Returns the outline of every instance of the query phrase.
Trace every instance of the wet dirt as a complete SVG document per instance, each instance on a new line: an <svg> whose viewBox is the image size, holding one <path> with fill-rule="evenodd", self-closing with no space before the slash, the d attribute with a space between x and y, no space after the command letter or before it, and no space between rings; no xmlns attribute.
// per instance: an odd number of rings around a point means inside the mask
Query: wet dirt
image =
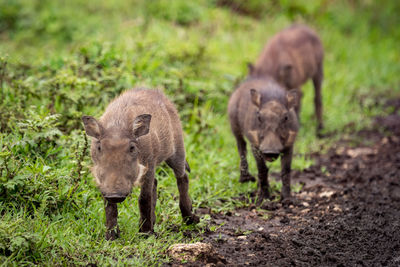
<svg viewBox="0 0 400 267"><path fill-rule="evenodd" d="M291 174L293 183L302 183L304 188L298 193L293 194L293 200L285 203L270 201L257 208L253 205L226 213L215 213L209 210L212 225L216 226L216 230L204 233L202 242L212 244L214 256L211 261L205 257L189 263L172 262L168 265L179 266L344 266L400 266L400 117L397 112L400 108L400 100L393 100L388 104L393 107L391 115L377 117L372 129L357 132L350 138L342 140L329 149L327 155L314 154L315 164L301 172L295 171Z"/></svg>

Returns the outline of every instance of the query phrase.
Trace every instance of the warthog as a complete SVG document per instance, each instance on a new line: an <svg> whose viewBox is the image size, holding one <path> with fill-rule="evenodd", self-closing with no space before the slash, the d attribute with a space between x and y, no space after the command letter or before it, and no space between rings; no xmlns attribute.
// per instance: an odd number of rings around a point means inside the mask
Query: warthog
<svg viewBox="0 0 400 267"><path fill-rule="evenodd" d="M310 77L313 82L315 91L314 98L314 102L317 121L317 134L320 135L323 125L322 111L321 88L323 77L323 48L320 39L314 31L303 25L293 25L272 37L267 43L254 66L249 63L249 77L253 78L272 77L288 90L295 89L299 90L299 100L296 107L296 112L299 114L301 99L302 94L300 88Z"/></svg>
<svg viewBox="0 0 400 267"><path fill-rule="evenodd" d="M228 113L233 134L235 136L240 157L240 182L253 181L256 179L248 173L248 164L246 158L247 151L245 137L250 142L253 154L257 164L258 172L258 201L260 202L264 199L269 197L268 168L264 161L274 161L281 155L281 170L282 188L281 195L282 199L290 197L290 183L291 165L293 146L298 130L298 120L294 108L297 101L297 94L296 90L287 91L272 79L249 79L241 84L230 97L228 108Z"/></svg>
<svg viewBox="0 0 400 267"><path fill-rule="evenodd" d="M198 222L198 217L192 213L192 207L188 192L189 183L186 171L191 171L186 160L181 123L177 111L174 106L160 91L139 88L124 92L109 104L105 112L98 121L90 116L82 116L86 134L92 137L91 148L91 156L94 164L92 171L96 182L105 200L106 226L107 228L106 239L116 239L119 235L119 230L117 224L117 203L122 202L131 192L133 186L140 186L139 206L140 212L140 232L152 232L155 221L155 209L157 197L157 181L155 177L155 168L164 160L173 170L176 178L180 196L179 203L183 218L188 223Z"/></svg>

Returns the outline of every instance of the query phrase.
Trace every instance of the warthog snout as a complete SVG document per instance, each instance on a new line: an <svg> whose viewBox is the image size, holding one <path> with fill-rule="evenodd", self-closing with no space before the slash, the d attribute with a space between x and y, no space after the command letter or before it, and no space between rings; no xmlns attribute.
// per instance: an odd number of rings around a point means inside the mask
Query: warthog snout
<svg viewBox="0 0 400 267"><path fill-rule="evenodd" d="M104 198L109 202L114 203L119 203L124 201L127 196L127 195L122 194L118 193L114 193L112 194L103 194Z"/></svg>

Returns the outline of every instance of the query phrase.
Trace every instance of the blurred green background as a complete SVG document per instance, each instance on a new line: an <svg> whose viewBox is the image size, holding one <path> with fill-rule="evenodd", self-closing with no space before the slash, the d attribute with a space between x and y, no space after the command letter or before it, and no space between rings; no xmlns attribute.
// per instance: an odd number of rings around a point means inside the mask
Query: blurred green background
<svg viewBox="0 0 400 267"><path fill-rule="evenodd" d="M293 169L301 170L313 164L310 154L323 151L340 138L352 138L355 144L361 140L351 134L361 128L370 127L373 116L388 111L383 105L386 99L399 96L400 82L400 2L364 0L294 0L200 0L196 1L174 0L111 0L107 1L59 0L0 0L0 265L9 266L38 265L158 265L169 260L165 251L172 243L196 241L209 225L207 215L196 228L183 226L179 212L175 179L171 171L163 165L156 171L159 182L156 231L159 235L146 238L138 234L139 215L137 201L138 189L120 205L119 223L123 235L115 242L104 241L104 212L102 200L88 168L91 163L80 117L84 114L99 117L111 99L127 89L137 86L157 87L165 91L178 107L184 128L187 157L192 169L190 191L195 207L208 207L223 212L248 204L233 197L243 194L247 196L256 189L256 184L239 184L239 159L226 114L227 101L234 87L247 76L246 62L255 62L268 38L294 22L308 24L320 34L325 50L323 93L324 119L329 138L316 139L312 87L310 82L303 87L302 125L295 147ZM275 195L281 189L277 174L272 185ZM251 172L256 171L253 159L249 156ZM273 164L273 171L279 171L279 161ZM293 190L301 187L295 184ZM182 233L191 231L189 236Z"/></svg>

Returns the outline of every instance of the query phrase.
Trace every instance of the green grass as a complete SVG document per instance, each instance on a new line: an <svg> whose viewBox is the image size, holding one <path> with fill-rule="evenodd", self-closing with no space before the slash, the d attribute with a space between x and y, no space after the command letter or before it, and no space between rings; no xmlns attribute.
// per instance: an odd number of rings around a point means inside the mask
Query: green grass
<svg viewBox="0 0 400 267"><path fill-rule="evenodd" d="M122 237L112 243L104 240L105 231L103 202L88 168L91 163L80 118L84 114L99 117L111 99L124 90L137 86L159 87L176 103L183 122L187 158L192 170L190 177L190 191L194 207L210 207L215 211L227 211L247 204L232 198L241 194L248 195L257 188L255 184L239 184L239 159L226 114L228 98L236 84L246 77L246 62L254 62L268 38L293 22L307 23L319 32L325 48L323 98L326 133L333 133L326 139L316 140L312 82L305 84L301 118L301 129L296 142L293 168L301 170L311 165L310 153L323 151L344 135L370 125L372 116L382 113L381 105L386 97L398 96L400 87L398 41L400 37L398 12L400 8L396 1L388 1L384 7L369 1L267 1L253 0L240 8L242 15L235 13L228 7L218 6L214 0L98 1L58 1L0 0L0 217L0 263L4 266L41 265L158 265L168 260L166 250L172 244L179 242L194 242L209 225L207 215L196 228L183 225L178 206L178 192L172 171L164 165L157 170L159 199L156 207L157 221L155 229L157 236L146 237L138 233L139 215L137 199L138 188L119 207L119 221ZM251 172L256 173L254 161L249 154ZM280 182L272 182L274 192L280 189ZM272 167L272 171L280 171L277 161ZM192 237L183 236L186 231L192 232Z"/></svg>

